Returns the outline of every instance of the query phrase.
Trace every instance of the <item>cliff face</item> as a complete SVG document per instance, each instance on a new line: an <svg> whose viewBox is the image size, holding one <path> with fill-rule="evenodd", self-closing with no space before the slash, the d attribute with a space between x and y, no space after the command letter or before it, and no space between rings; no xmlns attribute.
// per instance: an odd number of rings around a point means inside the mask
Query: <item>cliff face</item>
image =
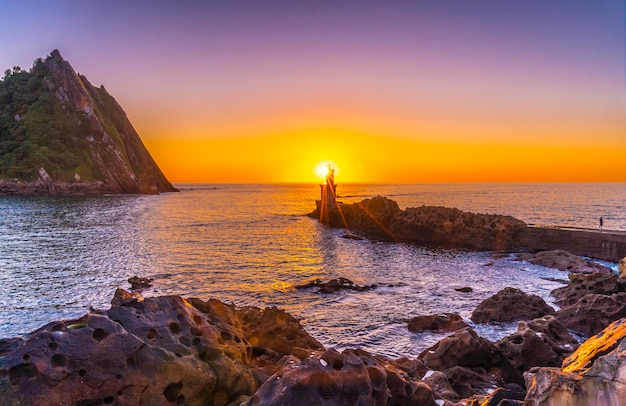
<svg viewBox="0 0 626 406"><path fill-rule="evenodd" d="M29 73L16 67L12 71L8 70L0 84L0 194L87 194L110 193L155 193L175 191L146 149L122 108L103 87L95 88L84 76L78 75L56 49L44 60L38 59Z"/></svg>

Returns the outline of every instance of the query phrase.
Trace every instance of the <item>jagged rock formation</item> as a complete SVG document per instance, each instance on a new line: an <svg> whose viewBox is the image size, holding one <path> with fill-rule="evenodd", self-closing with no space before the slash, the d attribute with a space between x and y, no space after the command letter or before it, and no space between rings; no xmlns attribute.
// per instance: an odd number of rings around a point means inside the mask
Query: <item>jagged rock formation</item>
<svg viewBox="0 0 626 406"><path fill-rule="evenodd" d="M626 319L621 319L605 328L602 332L586 341L570 356L564 360L561 368L541 368L525 374L528 389L524 405L532 406L598 405L615 406L623 405L626 398L626 339Z"/></svg>
<svg viewBox="0 0 626 406"><path fill-rule="evenodd" d="M121 107L103 87L96 88L83 76L77 74L68 62L64 60L58 50L54 50L45 60L38 59L30 72L15 68L6 72L0 88L0 194L90 194L113 193L155 193L175 191L150 155Z"/></svg>

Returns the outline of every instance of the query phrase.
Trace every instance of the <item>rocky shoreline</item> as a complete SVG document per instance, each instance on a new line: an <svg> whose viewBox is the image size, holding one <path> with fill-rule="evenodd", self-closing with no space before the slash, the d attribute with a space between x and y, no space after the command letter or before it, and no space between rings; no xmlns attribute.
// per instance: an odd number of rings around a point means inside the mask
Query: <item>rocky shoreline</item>
<svg viewBox="0 0 626 406"><path fill-rule="evenodd" d="M569 270L569 284L552 292L561 308L556 311L539 298L509 287L480 303L469 322L454 314L420 316L406 325L412 332L431 328L452 333L414 358L388 359L357 348L341 352L324 347L304 330L296 319L278 308L237 307L213 299L206 301L176 296L147 297L117 289L109 310L93 310L79 319L52 322L21 338L0 339L0 404L14 405L95 404L284 405L318 404L323 405L361 404L366 405L618 405L626 396L626 341L626 294L622 277L626 275L625 262L620 263L621 278L599 266L592 272L588 263L576 256L557 251L521 258ZM470 323L487 323L507 320L519 320L517 332L494 343L477 335ZM582 346L570 331L589 337ZM341 288L355 290L349 280L339 280Z"/></svg>
<svg viewBox="0 0 626 406"><path fill-rule="evenodd" d="M456 247L479 250L536 251L547 251L557 249L564 249L574 254L612 262L617 262L626 255L626 233L603 232L591 230L584 230L532 227L520 220L510 216L464 212L455 208L425 206L401 210L396 202L380 195L354 204L333 203L322 207L318 200L318 208L308 215L333 228L344 228L352 232L362 233L372 238L388 241L416 243L422 245L450 248Z"/></svg>

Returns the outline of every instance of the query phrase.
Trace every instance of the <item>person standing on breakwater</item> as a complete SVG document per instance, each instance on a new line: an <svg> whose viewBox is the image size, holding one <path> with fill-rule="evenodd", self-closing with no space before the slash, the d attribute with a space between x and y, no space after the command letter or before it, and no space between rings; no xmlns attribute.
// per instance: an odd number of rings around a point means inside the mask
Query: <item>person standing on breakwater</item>
<svg viewBox="0 0 626 406"><path fill-rule="evenodd" d="M603 217L601 216L599 220L599 230L602 231L603 229Z"/></svg>

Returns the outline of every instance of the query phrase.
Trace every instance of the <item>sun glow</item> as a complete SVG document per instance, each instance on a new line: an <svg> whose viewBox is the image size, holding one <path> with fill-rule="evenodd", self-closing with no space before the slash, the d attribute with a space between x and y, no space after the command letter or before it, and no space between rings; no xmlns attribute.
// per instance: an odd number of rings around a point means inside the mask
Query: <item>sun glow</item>
<svg viewBox="0 0 626 406"><path fill-rule="evenodd" d="M328 174L328 167L329 165L333 168L335 169L335 174L339 173L338 167L335 163L331 161L326 160L320 162L316 165L314 169L314 173L321 179L325 179L327 174Z"/></svg>

